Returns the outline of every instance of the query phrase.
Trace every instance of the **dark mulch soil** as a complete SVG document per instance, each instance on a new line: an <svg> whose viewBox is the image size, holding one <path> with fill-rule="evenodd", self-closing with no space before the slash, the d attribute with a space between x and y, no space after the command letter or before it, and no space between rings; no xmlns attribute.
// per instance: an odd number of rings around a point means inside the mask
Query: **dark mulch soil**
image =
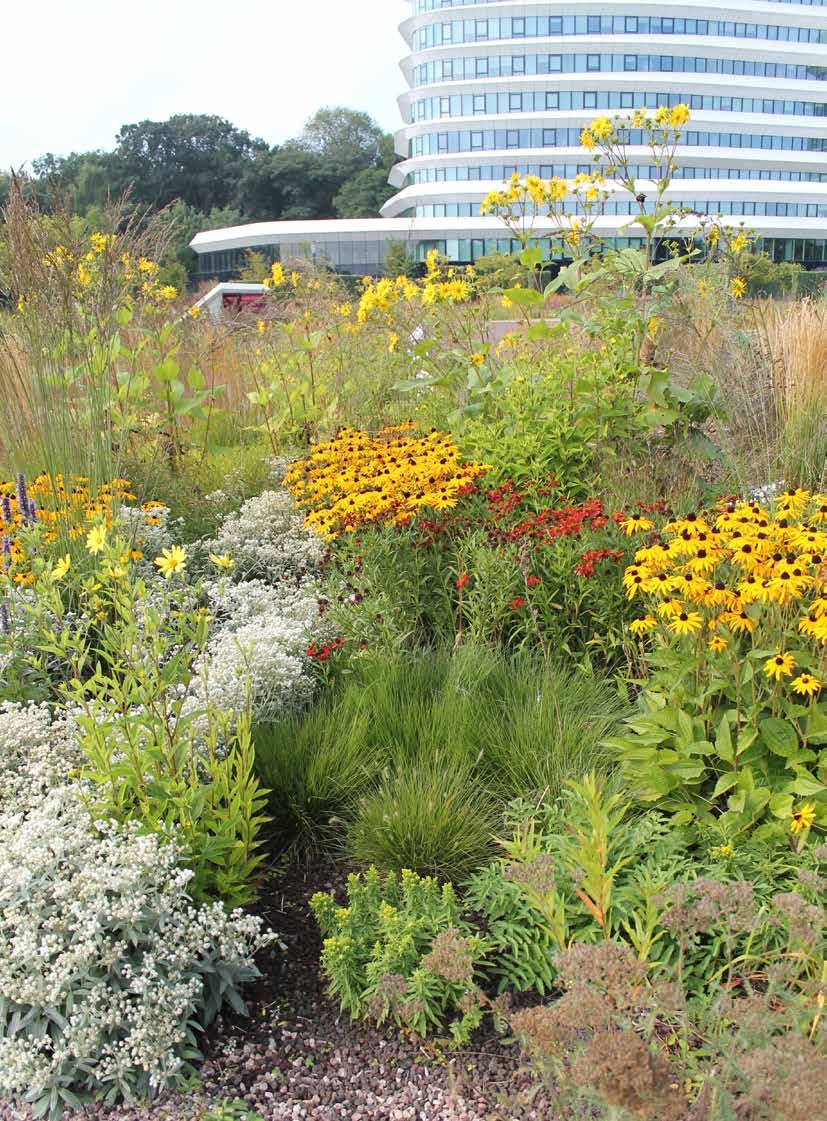
<svg viewBox="0 0 827 1121"><path fill-rule="evenodd" d="M205 1060L200 1070L200 1084L188 1093L166 1094L150 1106L87 1107L77 1119L98 1117L105 1121L195 1121L222 1102L240 1099L267 1121L502 1121L551 1121L543 1096L537 1096L516 1048L504 1045L493 1032L481 1034L471 1050L456 1052L445 1045L406 1039L392 1029L381 1032L341 1017L337 1005L326 998L318 969L320 938L307 902L316 890L340 890L344 878L339 868L295 865L275 875L258 908L272 929L279 932L287 950L275 946L258 961L263 977L248 994L250 1017L219 1020L205 1041ZM0 1121L24 1121L29 1114L0 1103Z"/></svg>

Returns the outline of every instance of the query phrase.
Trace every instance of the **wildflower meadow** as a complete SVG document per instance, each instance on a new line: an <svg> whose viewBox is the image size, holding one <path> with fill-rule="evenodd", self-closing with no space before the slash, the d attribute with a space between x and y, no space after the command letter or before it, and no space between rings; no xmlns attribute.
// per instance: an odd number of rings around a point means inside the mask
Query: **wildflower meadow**
<svg viewBox="0 0 827 1121"><path fill-rule="evenodd" d="M383 1117L478 1121L814 1121L825 1104L827 811L827 309L822 292L768 296L755 278L774 268L749 229L704 217L686 234L685 214L664 199L690 113L682 106L591 122L580 141L595 170L571 180L513 176L484 203L519 245L517 255L458 266L433 253L396 275L349 279L306 257L261 264L262 301L217 321L163 271L169 225L119 202L101 210L94 226L58 204L46 212L16 183L0 216L0 1111L3 1121L79 1116L246 1121ZM607 165L632 200L639 196L623 138L643 129L663 177L629 247L605 245L599 234Z"/></svg>

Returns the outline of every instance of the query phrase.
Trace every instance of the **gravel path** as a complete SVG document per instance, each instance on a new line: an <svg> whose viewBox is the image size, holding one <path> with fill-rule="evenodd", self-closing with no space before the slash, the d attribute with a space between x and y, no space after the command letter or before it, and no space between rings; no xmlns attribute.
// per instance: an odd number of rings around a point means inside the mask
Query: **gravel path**
<svg viewBox="0 0 827 1121"><path fill-rule="evenodd" d="M495 1036L483 1037L474 1051L447 1052L432 1044L406 1040L392 1030L383 1033L339 1018L337 1007L326 998L317 972L319 937L307 903L313 892L338 887L342 878L332 869L292 869L274 880L275 889L260 908L271 926L280 933L288 951L275 950L259 963L264 976L250 997L250 1018L219 1021L209 1035L199 1085L188 1093L167 1094L149 1106L89 1107L74 1116L77 1121L196 1121L223 1102L241 1100L266 1121L534 1121L553 1121L541 1096L536 1096L515 1049L504 1046ZM30 1112L0 1102L0 1121L30 1121Z"/></svg>

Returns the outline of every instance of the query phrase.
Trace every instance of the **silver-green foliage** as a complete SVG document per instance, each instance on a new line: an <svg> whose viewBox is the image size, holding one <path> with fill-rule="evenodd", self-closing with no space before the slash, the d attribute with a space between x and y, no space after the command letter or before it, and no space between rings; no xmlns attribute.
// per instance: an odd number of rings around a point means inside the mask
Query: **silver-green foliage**
<svg viewBox="0 0 827 1121"><path fill-rule="evenodd" d="M186 890L193 873L181 867L177 841L141 831L139 825L93 824L74 786L59 786L47 793L38 805L23 811L8 810L0 816L0 1094L29 1102L36 1116L60 1117L64 1109L98 1096L108 1102L150 1096L174 1082L199 1055L196 1038L225 1003L242 1013L241 984L257 975L252 956L267 941L258 919L239 912L228 914L220 903L194 907Z"/></svg>

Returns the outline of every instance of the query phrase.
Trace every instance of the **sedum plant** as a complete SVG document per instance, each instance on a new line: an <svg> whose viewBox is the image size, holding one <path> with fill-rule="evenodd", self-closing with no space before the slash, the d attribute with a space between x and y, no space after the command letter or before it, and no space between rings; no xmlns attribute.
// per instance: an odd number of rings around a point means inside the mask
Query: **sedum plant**
<svg viewBox="0 0 827 1121"><path fill-rule="evenodd" d="M330 993L353 1019L370 1019L381 1025L389 1020L422 1036L442 1026L447 1016L456 1015L450 1029L456 1043L464 1043L482 1019L481 996L474 977L486 950L486 938L472 931L462 919L460 906L452 886L407 870L383 879L373 866L365 873L348 876L348 905L340 908L331 894L317 893L310 902L324 939L321 962Z"/></svg>
<svg viewBox="0 0 827 1121"><path fill-rule="evenodd" d="M172 831L168 837L145 832L137 823L92 822L75 786L55 786L27 811L11 807L0 814L0 1094L27 1102L36 1117L60 1118L65 1110L99 1097L108 1103L152 1096L178 1079L198 1056L197 1037L225 1003L240 1013L245 1010L239 991L242 983L257 976L252 955L273 937L263 935L260 920L239 912L228 914L219 903L195 907L189 893L194 873L181 865L187 851Z"/></svg>

